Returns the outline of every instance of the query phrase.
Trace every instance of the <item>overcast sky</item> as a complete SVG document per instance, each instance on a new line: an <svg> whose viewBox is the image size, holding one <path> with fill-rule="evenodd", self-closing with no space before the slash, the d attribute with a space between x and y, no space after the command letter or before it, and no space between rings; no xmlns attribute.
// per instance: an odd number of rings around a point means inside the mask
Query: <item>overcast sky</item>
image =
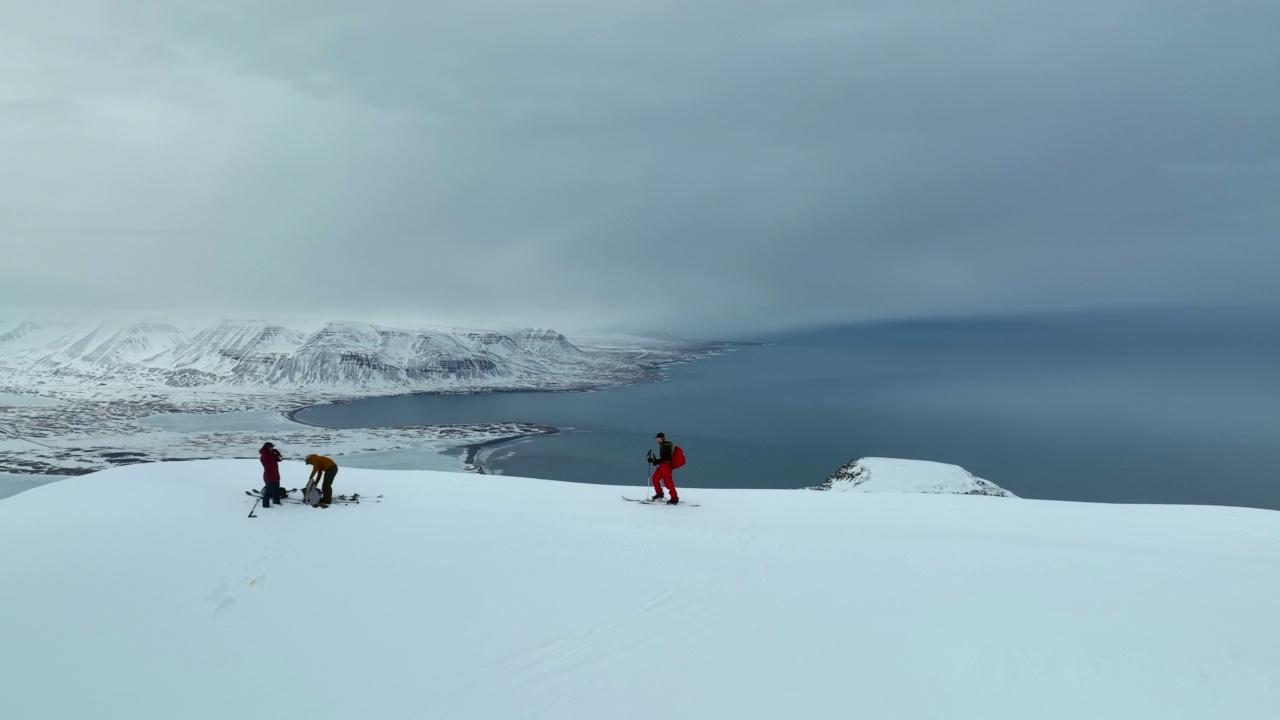
<svg viewBox="0 0 1280 720"><path fill-rule="evenodd" d="M154 311L249 316L308 313L326 317L570 328L638 327L721 335L852 319L1120 305L1280 303L1280 3L1265 0L883 0L584 0L204 1L35 0L0 4L0 305L9 312Z"/></svg>

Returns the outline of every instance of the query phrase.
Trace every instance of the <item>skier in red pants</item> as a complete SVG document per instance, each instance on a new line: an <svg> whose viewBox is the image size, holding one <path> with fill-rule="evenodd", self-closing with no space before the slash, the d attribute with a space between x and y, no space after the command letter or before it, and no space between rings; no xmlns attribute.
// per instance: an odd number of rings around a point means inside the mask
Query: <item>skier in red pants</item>
<svg viewBox="0 0 1280 720"><path fill-rule="evenodd" d="M673 505L679 503L678 495L674 485L672 463L674 444L666 438L664 433L659 432L655 437L660 449L659 455L655 457L650 453L649 462L656 466L651 479L656 494L650 500L655 501L663 499L664 495L660 480L670 494L670 499L666 502Z"/></svg>

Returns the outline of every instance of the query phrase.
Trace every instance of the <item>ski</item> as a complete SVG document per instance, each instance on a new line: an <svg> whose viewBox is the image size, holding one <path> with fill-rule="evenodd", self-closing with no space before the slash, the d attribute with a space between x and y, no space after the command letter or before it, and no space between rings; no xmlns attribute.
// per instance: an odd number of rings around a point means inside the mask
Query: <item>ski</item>
<svg viewBox="0 0 1280 720"><path fill-rule="evenodd" d="M334 501L358 502L365 501L380 502L384 495L371 496L361 495L358 492L351 495L339 495L334 497ZM255 489L245 490L245 494L255 497L261 497L261 490ZM286 495L296 492L300 489L296 488L285 491ZM294 499L291 496L284 499Z"/></svg>
<svg viewBox="0 0 1280 720"><path fill-rule="evenodd" d="M299 499L287 497L274 500L274 502L279 503L288 502L294 504L307 504ZM260 494L256 492L245 491L246 495L260 501L262 498Z"/></svg>
<svg viewBox="0 0 1280 720"><path fill-rule="evenodd" d="M344 497L337 497L332 500L332 504L339 504L350 505L359 504L363 498L355 499ZM291 504L295 504L311 506L311 504L300 498L287 497L275 500L276 503L282 503L287 502ZM258 500L261 500L261 494L257 491L246 490L245 494ZM375 501L380 503L380 500Z"/></svg>
<svg viewBox="0 0 1280 720"><path fill-rule="evenodd" d="M668 505L665 499L661 500L651 500L647 499L633 498L622 496L623 501L624 500L641 504L658 505ZM700 505L696 503L689 503L682 500L674 506L676 507L685 506L696 507L700 507Z"/></svg>
<svg viewBox="0 0 1280 720"><path fill-rule="evenodd" d="M351 495L341 495L333 497L333 502L341 502L353 504L357 504L361 502L381 502L382 495L374 496L367 496L356 494ZM288 493L292 493L298 491L296 489L286 491L286 497L281 499L306 504L304 500L288 496ZM261 498L261 490L246 490L245 494L252 497Z"/></svg>

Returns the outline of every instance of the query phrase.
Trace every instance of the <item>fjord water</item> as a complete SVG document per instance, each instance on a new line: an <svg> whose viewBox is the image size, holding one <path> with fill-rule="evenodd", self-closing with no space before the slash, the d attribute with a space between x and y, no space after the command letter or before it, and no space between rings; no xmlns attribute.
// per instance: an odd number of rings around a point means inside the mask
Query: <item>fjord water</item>
<svg viewBox="0 0 1280 720"><path fill-rule="evenodd" d="M770 343L668 368L666 381L587 393L509 393L385 397L304 409L298 419L323 426L347 428L412 424L521 421L553 425L568 432L511 443L488 456L485 469L511 475L640 486L648 469L643 459L661 430L686 449L690 464L676 473L679 487L801 487L819 483L845 461L862 455L899 457L955 463L1024 497L1097 501L1218 504L1280 508L1280 481L1272 451L1280 445L1280 314L1272 311L1097 312L1049 316L880 323L818 329L759 339Z"/></svg>

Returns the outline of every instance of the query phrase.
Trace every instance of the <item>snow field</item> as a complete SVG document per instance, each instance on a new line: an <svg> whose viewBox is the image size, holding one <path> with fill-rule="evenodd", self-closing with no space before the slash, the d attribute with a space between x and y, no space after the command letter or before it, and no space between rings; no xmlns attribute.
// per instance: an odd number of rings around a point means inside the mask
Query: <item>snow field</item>
<svg viewBox="0 0 1280 720"><path fill-rule="evenodd" d="M262 470L255 460L132 465L39 487L0 502L0 691L8 718L792 718L1280 718L1280 576L1280 513L1236 508L1096 505L948 495L681 488L696 508L621 502L619 493L640 496L641 489L442 472L339 470L335 493L385 494L383 502L317 509L293 504L249 513ZM285 485L301 486L306 466L285 463Z"/></svg>

